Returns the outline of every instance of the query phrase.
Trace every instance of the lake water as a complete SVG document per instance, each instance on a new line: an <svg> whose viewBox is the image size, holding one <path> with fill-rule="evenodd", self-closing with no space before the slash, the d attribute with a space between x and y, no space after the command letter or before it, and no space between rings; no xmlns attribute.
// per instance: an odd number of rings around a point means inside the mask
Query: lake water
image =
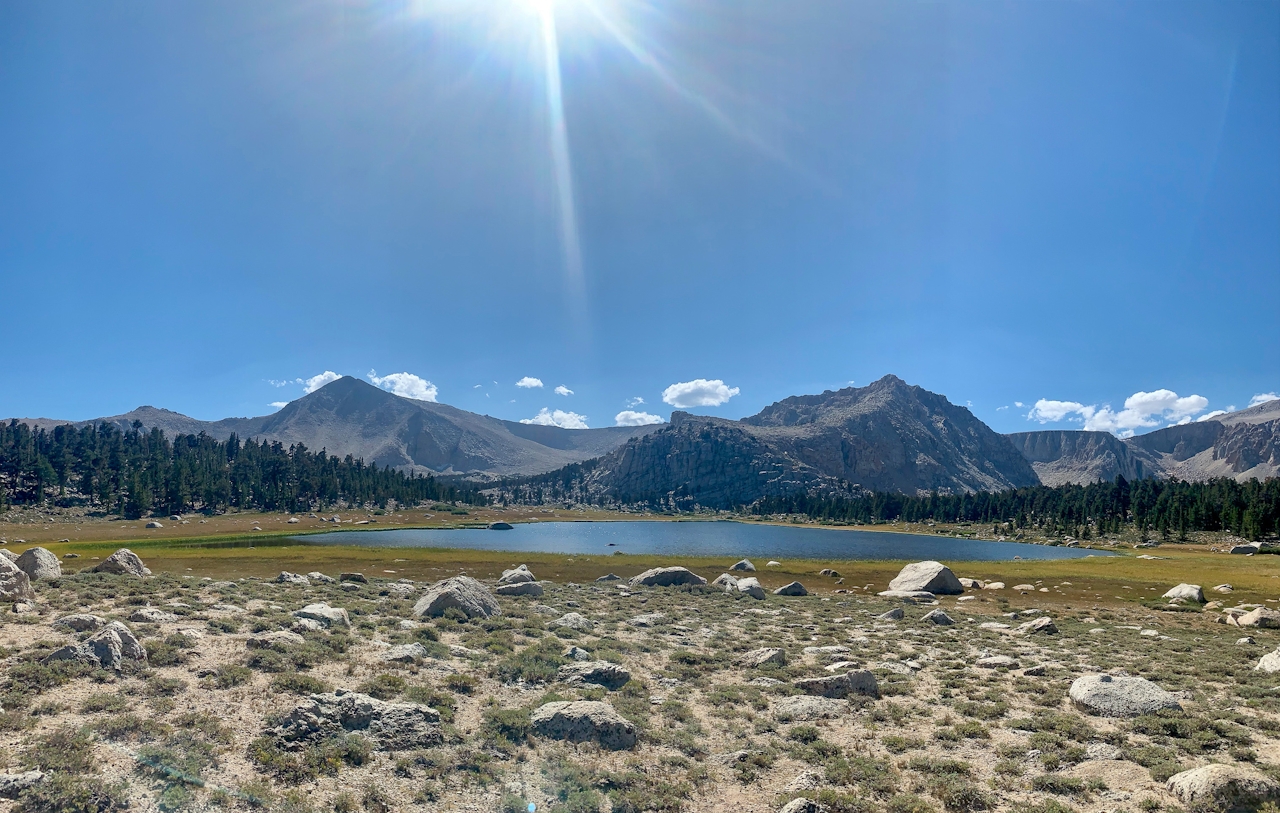
<svg viewBox="0 0 1280 813"><path fill-rule="evenodd" d="M513 530L461 529L398 529L371 531L339 531L293 538L306 544L400 547L459 548L521 552L551 552L577 554L610 554L615 551L632 554L824 559L972 560L1057 559L1112 555L1101 551L922 535L728 522L619 521L615 522L550 522L515 524Z"/></svg>

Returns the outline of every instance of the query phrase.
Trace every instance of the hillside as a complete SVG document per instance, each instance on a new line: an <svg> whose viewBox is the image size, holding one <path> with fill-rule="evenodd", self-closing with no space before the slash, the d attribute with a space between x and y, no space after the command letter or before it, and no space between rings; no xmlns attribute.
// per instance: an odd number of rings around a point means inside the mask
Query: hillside
<svg viewBox="0 0 1280 813"><path fill-rule="evenodd" d="M945 398L890 375L868 386L784 399L741 421L694 416L677 412L668 426L633 440L581 470L581 497L605 496L625 502L661 501L719 507L748 503L758 498L804 492L814 494L852 494L864 490L906 492L995 490L1038 483L1034 469L1008 442L963 408L952 404ZM553 484L574 472L548 474L541 482Z"/></svg>
<svg viewBox="0 0 1280 813"><path fill-rule="evenodd" d="M1118 474L1132 480L1146 476L1191 480L1228 477L1241 481L1280 475L1280 401L1272 401L1210 420L1173 426L1123 440L1102 432L1054 430L1018 433L1007 436L1047 486L1115 479Z"/></svg>
<svg viewBox="0 0 1280 813"><path fill-rule="evenodd" d="M413 471L453 474L525 475L545 472L608 453L630 439L651 432L656 427L616 427L582 430L571 430L506 421L440 404L403 398L351 377L344 377L292 402L273 415L204 422L167 410L146 406L122 415L78 422L20 418L24 423L48 429L61 424L83 425L107 422L125 429L138 420L146 430L157 426L168 435L205 433L222 441L234 433L240 437L281 442L287 445L300 443L313 450L323 449L341 457L348 455L381 465Z"/></svg>

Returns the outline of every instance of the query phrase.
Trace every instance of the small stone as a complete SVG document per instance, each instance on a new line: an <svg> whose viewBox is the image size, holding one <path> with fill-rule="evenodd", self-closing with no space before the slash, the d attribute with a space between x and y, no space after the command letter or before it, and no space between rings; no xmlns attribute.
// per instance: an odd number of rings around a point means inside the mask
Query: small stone
<svg viewBox="0 0 1280 813"><path fill-rule="evenodd" d="M937 625L953 625L955 622L950 616L940 609L935 609L926 614L921 621L927 621Z"/></svg>
<svg viewBox="0 0 1280 813"><path fill-rule="evenodd" d="M177 616L173 614L151 607L144 607L136 610L129 616L129 621L136 623L147 623L156 624L172 622L177 620Z"/></svg>
<svg viewBox="0 0 1280 813"><path fill-rule="evenodd" d="M880 620L893 621L899 621L904 619L905 615L904 611L900 608L894 608L875 617Z"/></svg>
<svg viewBox="0 0 1280 813"><path fill-rule="evenodd" d="M322 602L308 605L292 613L295 618L304 619L310 619L318 622L327 628L335 627L344 628L351 628L348 612L342 608L331 607L326 603Z"/></svg>
<svg viewBox="0 0 1280 813"><path fill-rule="evenodd" d="M1029 622L1024 623L1018 626L1018 631L1025 634L1056 634L1060 632L1050 617L1046 616L1042 616Z"/></svg>
<svg viewBox="0 0 1280 813"><path fill-rule="evenodd" d="M277 583L298 586L310 586L310 581L307 576L286 571L283 571L273 580Z"/></svg>

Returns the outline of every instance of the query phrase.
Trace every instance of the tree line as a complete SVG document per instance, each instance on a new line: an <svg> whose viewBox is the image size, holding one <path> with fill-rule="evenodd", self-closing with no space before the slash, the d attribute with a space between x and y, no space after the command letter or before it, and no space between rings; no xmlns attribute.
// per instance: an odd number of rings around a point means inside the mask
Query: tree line
<svg viewBox="0 0 1280 813"><path fill-rule="evenodd" d="M990 492L912 496L896 493L872 493L853 498L826 498L804 495L763 498L748 508L756 515L795 514L834 522L870 524L892 521L917 522L970 522L1017 529L1035 528L1053 535L1069 535L1084 539L1105 534L1116 534L1125 528L1135 529L1144 537L1158 533L1164 540L1185 539L1190 531L1228 531L1251 540L1280 535L1280 479L1250 480L1242 483L1225 477L1199 482L1147 479L1130 482L1119 476L1114 482L1099 482L1087 485L1037 486Z"/></svg>
<svg viewBox="0 0 1280 813"><path fill-rule="evenodd" d="M444 483L433 477L405 473L348 456L341 458L303 446L231 437L225 442L205 435L177 435L170 440L158 427L145 432L140 421L125 430L108 423L79 427L64 425L49 430L32 428L15 420L0 426L0 512L10 505L87 504L98 511L130 517L198 511L220 512L229 509L300 512L342 506L414 505L429 501L488 502L474 487Z"/></svg>

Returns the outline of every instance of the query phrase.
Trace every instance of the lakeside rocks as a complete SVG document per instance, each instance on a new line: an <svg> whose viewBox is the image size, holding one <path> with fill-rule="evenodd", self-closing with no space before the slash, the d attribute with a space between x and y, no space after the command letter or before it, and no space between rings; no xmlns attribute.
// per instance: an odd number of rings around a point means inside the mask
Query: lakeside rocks
<svg viewBox="0 0 1280 813"><path fill-rule="evenodd" d="M607 750L625 750L635 747L637 740L637 733L634 725L624 718L608 704L600 701L557 701L542 705L532 713L530 719L534 732L542 737L576 743L595 742Z"/></svg>
<svg viewBox="0 0 1280 813"><path fill-rule="evenodd" d="M457 608L470 618L486 618L501 614L501 608L494 596L479 582L473 578L464 575L443 580L432 585L414 606L414 614L419 617L438 617L450 608Z"/></svg>
<svg viewBox="0 0 1280 813"><path fill-rule="evenodd" d="M950 595L964 593L964 588L949 567L931 560L906 565L889 584L889 589L899 591L926 591L933 594Z"/></svg>
<svg viewBox="0 0 1280 813"><path fill-rule="evenodd" d="M1144 678L1127 676L1103 675L1084 675L1073 682L1069 691L1069 698L1079 709L1093 715L1107 717L1133 717L1162 710L1181 710L1181 705L1177 697Z"/></svg>
<svg viewBox="0 0 1280 813"><path fill-rule="evenodd" d="M61 566L57 556L47 549L40 547L34 547L26 550L15 561L16 566L28 575L32 581L57 578L61 576Z"/></svg>
<svg viewBox="0 0 1280 813"><path fill-rule="evenodd" d="M89 571L93 572L141 577L152 575L150 571L139 557L127 548L122 548L112 554Z"/></svg>
<svg viewBox="0 0 1280 813"><path fill-rule="evenodd" d="M526 565L522 564L513 569L504 571L498 581L498 585L512 585L537 581Z"/></svg>
<svg viewBox="0 0 1280 813"><path fill-rule="evenodd" d="M747 559L742 559L729 568L731 572L756 572L756 567Z"/></svg>
<svg viewBox="0 0 1280 813"><path fill-rule="evenodd" d="M1200 604L1205 603L1205 599L1200 585L1182 583L1169 590L1161 597L1175 601L1193 601Z"/></svg>
<svg viewBox="0 0 1280 813"><path fill-rule="evenodd" d="M310 580L307 576L286 571L282 571L273 581L280 584L285 584L297 586L310 586Z"/></svg>
<svg viewBox="0 0 1280 813"><path fill-rule="evenodd" d="M285 743L312 742L347 733L358 733L370 739L382 750L393 751L432 747L440 744L443 740L439 727L439 713L426 706L413 703L393 703L381 701L364 694L340 690L329 694L314 694L292 710L285 720L267 733Z"/></svg>
<svg viewBox="0 0 1280 813"><path fill-rule="evenodd" d="M629 580L629 585L634 588L643 586L652 587L661 587L683 585L707 585L707 580L683 567L675 566L676 567L653 568L638 575Z"/></svg>
<svg viewBox="0 0 1280 813"><path fill-rule="evenodd" d="M739 593L743 593L757 600L764 600L766 596L765 590L755 577L748 577L737 580L736 588Z"/></svg>
<svg viewBox="0 0 1280 813"><path fill-rule="evenodd" d="M538 597L544 595L544 589L540 582L532 581L524 581L499 585L492 591L496 595L511 597L523 596Z"/></svg>
<svg viewBox="0 0 1280 813"><path fill-rule="evenodd" d="M808 592L802 583L798 581L794 581L790 583L778 588L773 591L773 595L784 596L790 596L795 597L808 595Z"/></svg>

